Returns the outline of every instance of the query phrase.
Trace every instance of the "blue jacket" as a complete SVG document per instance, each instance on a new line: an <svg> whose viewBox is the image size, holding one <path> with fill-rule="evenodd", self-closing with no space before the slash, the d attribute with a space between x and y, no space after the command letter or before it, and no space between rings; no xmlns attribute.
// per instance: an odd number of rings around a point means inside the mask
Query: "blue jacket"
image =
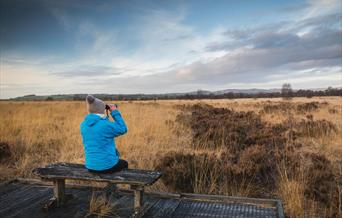
<svg viewBox="0 0 342 218"><path fill-rule="evenodd" d="M80 126L85 153L85 164L86 168L99 171L108 169L112 167L118 163L119 159L118 153L116 151L116 147L115 142L113 138L124 134L128 131L125 123L118 110L114 110L110 113L115 122L111 122L107 117L101 118L100 116L91 113L87 115L83 121Z"/></svg>

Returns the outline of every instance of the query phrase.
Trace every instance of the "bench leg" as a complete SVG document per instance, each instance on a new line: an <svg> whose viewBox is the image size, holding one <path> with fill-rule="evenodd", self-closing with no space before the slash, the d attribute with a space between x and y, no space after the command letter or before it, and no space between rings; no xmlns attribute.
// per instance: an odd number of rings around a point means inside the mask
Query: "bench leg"
<svg viewBox="0 0 342 218"><path fill-rule="evenodd" d="M54 198L56 198L57 202L56 201L57 205L58 206L62 205L65 201L66 200L65 197L65 180L63 179L56 179L58 180L54 180Z"/></svg>
<svg viewBox="0 0 342 218"><path fill-rule="evenodd" d="M143 200L144 188L143 186L133 186L132 184L131 189L135 190L134 191L134 209L136 214L139 213L142 208L143 204Z"/></svg>
<svg viewBox="0 0 342 218"><path fill-rule="evenodd" d="M105 188L106 199L111 199L111 197L113 197L114 195L114 198L117 194L117 192L118 188L116 184L108 183L106 187Z"/></svg>
<svg viewBox="0 0 342 218"><path fill-rule="evenodd" d="M66 201L67 200L73 198L73 196L71 195L65 195L65 180L63 179L57 179L52 181L54 186L53 189L53 197L47 201L45 202L43 202L42 208L46 211L59 207L65 203Z"/></svg>

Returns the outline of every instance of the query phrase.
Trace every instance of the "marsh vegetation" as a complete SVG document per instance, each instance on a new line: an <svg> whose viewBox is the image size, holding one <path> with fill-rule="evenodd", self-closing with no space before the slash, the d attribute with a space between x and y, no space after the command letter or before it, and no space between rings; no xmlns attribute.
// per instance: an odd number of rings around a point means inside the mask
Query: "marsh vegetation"
<svg viewBox="0 0 342 218"><path fill-rule="evenodd" d="M163 179L151 189L162 191L188 192L274 198L281 198L285 205L286 214L290 217L333 217L341 214L342 172L342 105L340 97L317 97L313 98L295 98L291 100L275 99L198 100L128 101L118 102L129 129L128 134L117 139L117 145L122 157L127 159L131 168L158 169L164 173ZM59 102L0 102L0 179L5 180L15 177L32 177L31 170L35 167L59 161L83 163L84 158L79 126L86 113L84 101L61 101Z"/></svg>

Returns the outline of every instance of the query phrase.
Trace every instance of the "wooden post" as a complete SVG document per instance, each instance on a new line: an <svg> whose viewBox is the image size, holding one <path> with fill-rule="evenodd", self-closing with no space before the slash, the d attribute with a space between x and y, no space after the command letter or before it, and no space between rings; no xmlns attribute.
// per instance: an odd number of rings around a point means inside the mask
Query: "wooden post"
<svg viewBox="0 0 342 218"><path fill-rule="evenodd" d="M65 200L65 180L63 179L56 179L53 181L54 185L54 197L56 200L57 206L64 204Z"/></svg>
<svg viewBox="0 0 342 218"><path fill-rule="evenodd" d="M141 208L143 205L143 189L137 189L135 190L134 191L134 207L137 208Z"/></svg>
<svg viewBox="0 0 342 218"><path fill-rule="evenodd" d="M131 185L131 189L135 190L134 191L134 207L135 213L139 213L143 205L143 201L144 187L142 186Z"/></svg>

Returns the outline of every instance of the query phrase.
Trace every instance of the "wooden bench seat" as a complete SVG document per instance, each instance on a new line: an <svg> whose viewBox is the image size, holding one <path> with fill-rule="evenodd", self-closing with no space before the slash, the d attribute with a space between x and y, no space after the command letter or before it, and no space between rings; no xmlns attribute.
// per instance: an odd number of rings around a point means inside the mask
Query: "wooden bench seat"
<svg viewBox="0 0 342 218"><path fill-rule="evenodd" d="M65 203L66 199L65 194L65 180L80 180L87 181L104 182L112 184L128 184L134 192L134 207L136 211L139 211L142 206L143 202L143 194L145 186L149 186L153 184L161 177L161 173L156 171L133 169L127 169L117 172L109 174L92 173L87 170L84 165L80 164L68 163L54 163L41 168L37 168L33 170L33 174L38 176L44 180L49 180L54 182L54 195L53 199L55 204L58 206Z"/></svg>

